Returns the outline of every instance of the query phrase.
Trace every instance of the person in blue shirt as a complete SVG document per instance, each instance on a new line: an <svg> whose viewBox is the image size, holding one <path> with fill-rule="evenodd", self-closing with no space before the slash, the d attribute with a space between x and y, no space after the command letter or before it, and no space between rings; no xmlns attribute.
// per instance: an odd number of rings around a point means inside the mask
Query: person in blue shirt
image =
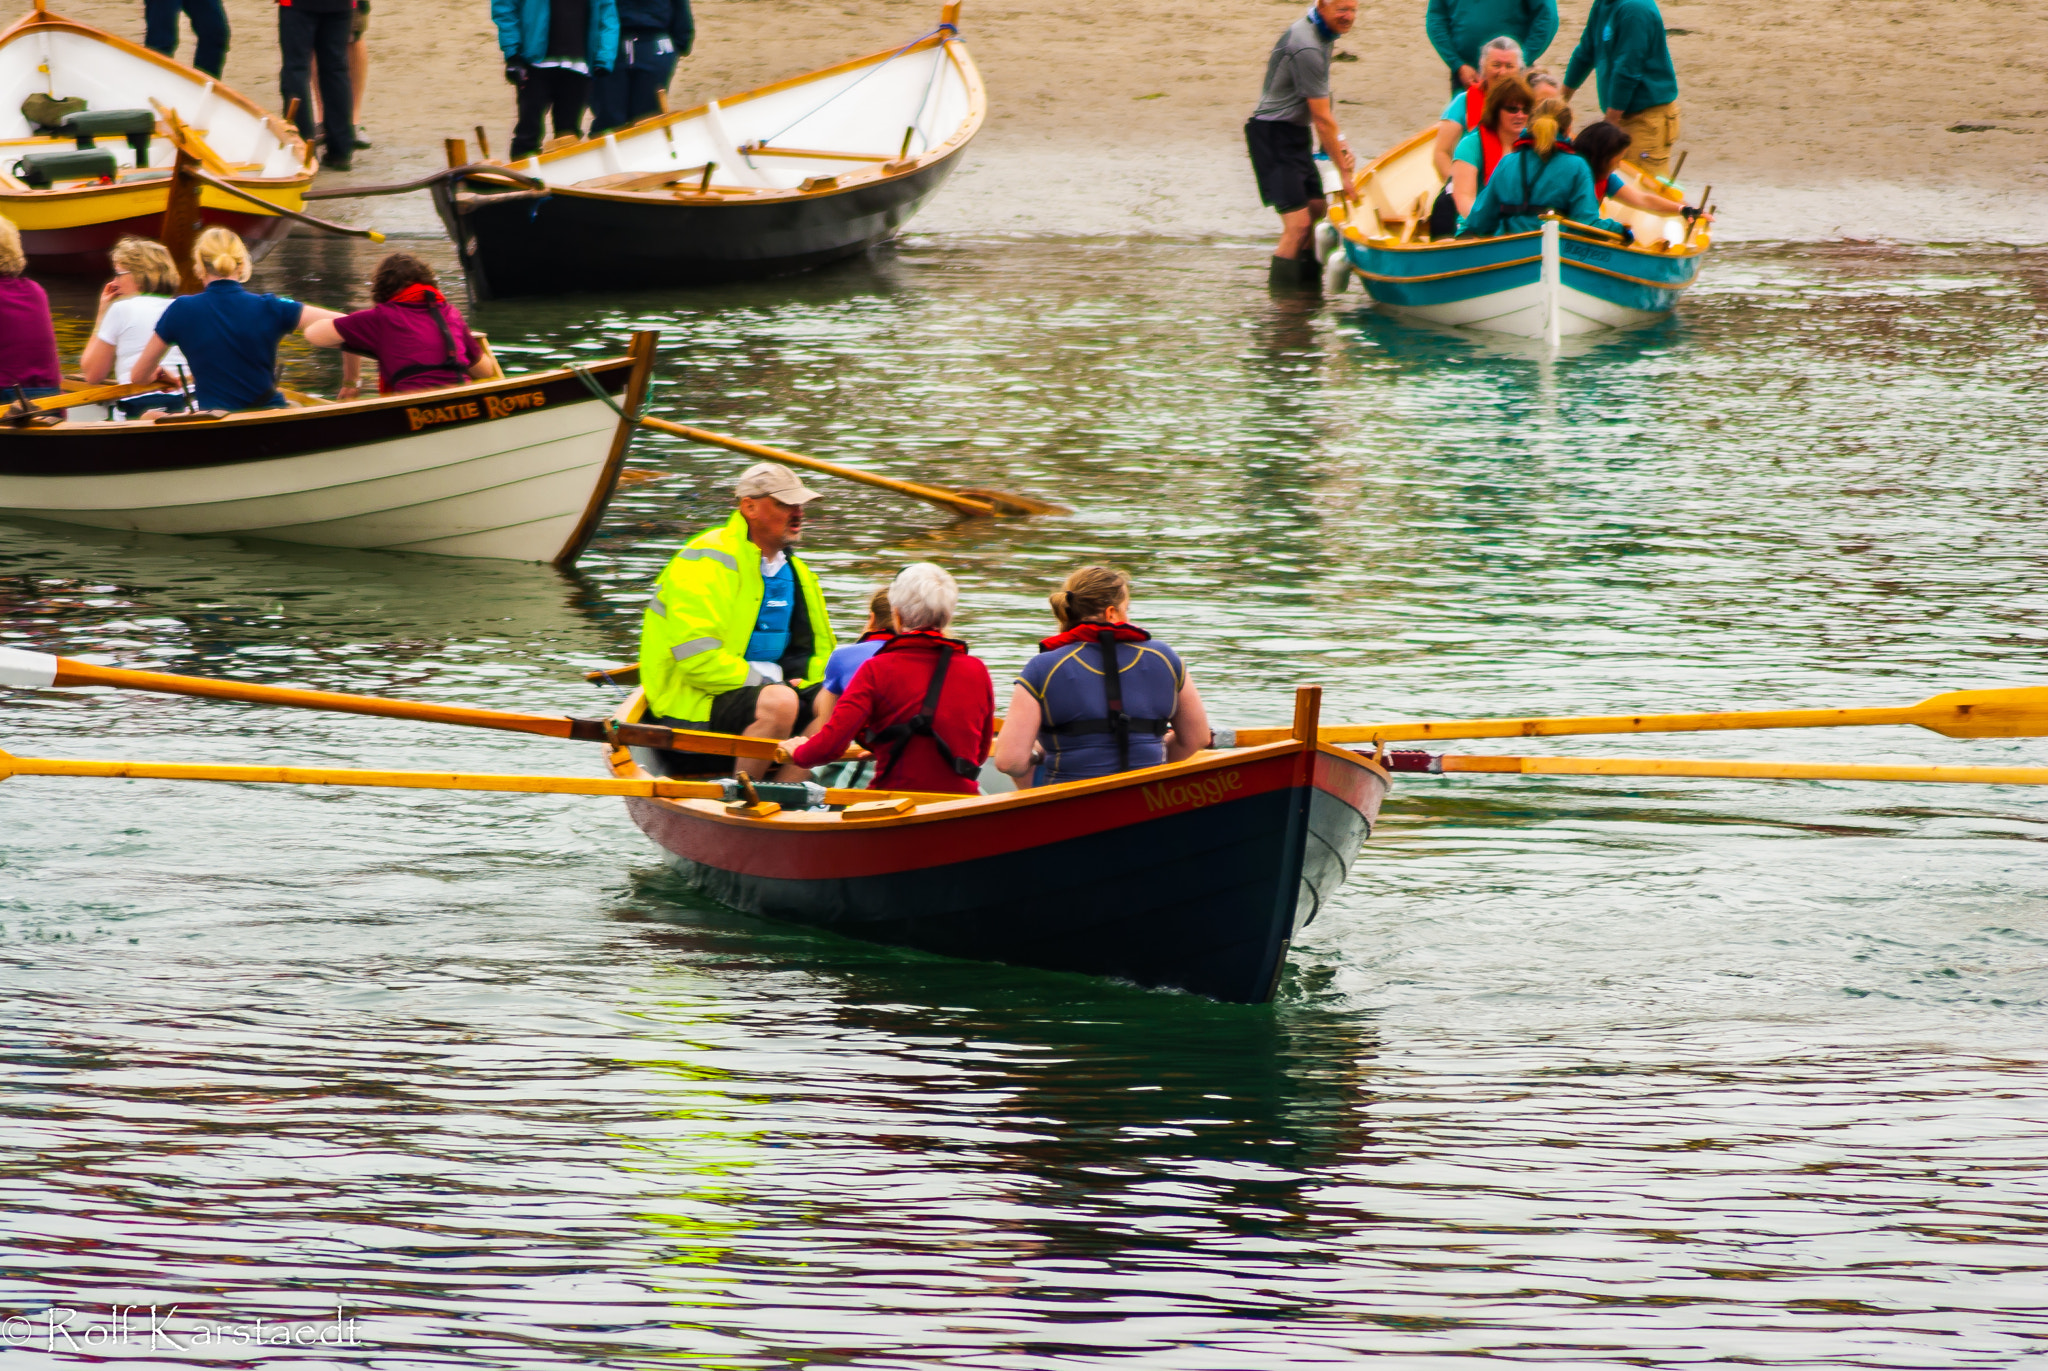
<svg viewBox="0 0 2048 1371"><path fill-rule="evenodd" d="M1574 139L1574 149L1589 165L1597 197L1659 215L1681 214L1689 222L1701 217L1700 209L1668 198L1622 175L1617 168L1630 143L1630 136L1613 124L1598 121Z"/></svg>
<svg viewBox="0 0 2048 1371"><path fill-rule="evenodd" d="M504 61L506 79L517 88L517 116L509 155L516 161L541 151L544 127L551 121L554 136L582 137L584 115L589 102L593 71L601 79L611 68L620 48L620 18L617 0L492 0L491 11Z"/></svg>
<svg viewBox="0 0 2048 1371"><path fill-rule="evenodd" d="M198 410L233 411L286 407L288 402L277 388L276 351L281 339L314 323L339 317L339 312L276 296L248 291L244 285L253 268L247 247L236 233L216 225L200 235L193 256L205 283L201 293L176 299L166 306L131 370L131 382L153 382L168 349L178 346L192 370Z"/></svg>
<svg viewBox="0 0 2048 1371"><path fill-rule="evenodd" d="M1681 136L1678 84L1668 46L1666 28L1655 0L1594 0L1582 35L1564 74L1565 98L1568 103L1590 73L1597 73L1597 89L1605 120L1630 134L1636 161L1654 176L1668 175L1671 149Z"/></svg>
<svg viewBox="0 0 2048 1371"><path fill-rule="evenodd" d="M883 648L896 633L896 625L889 598L890 590L885 587L871 597L866 625L859 641L835 648L828 658L822 678L823 686L814 703L814 723L820 723L827 718L861 666Z"/></svg>
<svg viewBox="0 0 2048 1371"><path fill-rule="evenodd" d="M1528 130L1496 167L1463 222L1460 238L1531 232L1541 229L1541 215L1554 212L1569 220L1605 230L1632 242L1632 231L1617 221L1601 218L1591 170L1560 133L1566 111L1560 102L1546 101L1531 117Z"/></svg>

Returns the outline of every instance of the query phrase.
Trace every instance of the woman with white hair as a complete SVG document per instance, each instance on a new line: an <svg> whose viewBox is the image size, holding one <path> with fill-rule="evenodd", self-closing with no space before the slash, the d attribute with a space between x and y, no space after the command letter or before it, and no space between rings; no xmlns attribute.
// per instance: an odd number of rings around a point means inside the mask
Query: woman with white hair
<svg viewBox="0 0 2048 1371"><path fill-rule="evenodd" d="M792 751L789 761L806 770L836 759L856 738L875 755L875 788L978 795L976 778L993 742L994 695L991 674L962 641L946 636L959 599L957 584L945 570L931 563L916 563L901 570L888 591L896 631L854 674L826 722Z"/></svg>

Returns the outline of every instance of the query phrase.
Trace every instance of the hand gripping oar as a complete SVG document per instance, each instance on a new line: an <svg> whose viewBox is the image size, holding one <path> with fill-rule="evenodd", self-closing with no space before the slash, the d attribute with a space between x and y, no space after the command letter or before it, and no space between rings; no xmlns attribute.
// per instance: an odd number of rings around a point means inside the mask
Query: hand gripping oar
<svg viewBox="0 0 2048 1371"><path fill-rule="evenodd" d="M1890 725L1911 724L1954 738L2048 737L2048 686L1944 693L1911 706L1619 716L1566 716L1325 726L1319 732L1320 741L1333 743L1370 743L1446 739ZM1236 729L1230 742L1221 741L1226 731L1219 731L1218 746L1250 747L1283 740L1292 735L1287 728Z"/></svg>
<svg viewBox="0 0 2048 1371"><path fill-rule="evenodd" d="M1070 509L1030 497L982 489L958 490L902 481L792 452L643 415L639 420L643 426L700 442L890 490L917 498L971 517L1071 513Z"/></svg>
<svg viewBox="0 0 2048 1371"><path fill-rule="evenodd" d="M0 780L19 775L178 780L235 783L323 785L386 788L616 796L731 801L742 788L718 782L626 778L289 767L27 758L0 751ZM812 787L819 804L840 805L907 799L921 804L968 798L958 794ZM790 788L757 782L758 789L773 793Z"/></svg>
<svg viewBox="0 0 2048 1371"><path fill-rule="evenodd" d="M436 705L377 697L259 685L225 680L102 667L50 655L0 647L0 687L98 686L494 729L588 742L607 742L688 752L773 760L777 740L671 729L663 726Z"/></svg>
<svg viewBox="0 0 2048 1371"><path fill-rule="evenodd" d="M1684 759L1600 758L1438 754L1389 750L1380 756L1389 771L1432 774L1475 773L1649 777L1672 777L2048 785L2048 767L1949 766L1792 763Z"/></svg>

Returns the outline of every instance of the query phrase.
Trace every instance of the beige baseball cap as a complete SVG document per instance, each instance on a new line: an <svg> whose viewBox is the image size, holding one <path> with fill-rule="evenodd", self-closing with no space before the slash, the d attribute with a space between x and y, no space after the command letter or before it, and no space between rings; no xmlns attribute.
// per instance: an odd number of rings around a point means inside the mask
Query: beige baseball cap
<svg viewBox="0 0 2048 1371"><path fill-rule="evenodd" d="M787 504L800 505L819 497L819 493L808 489L789 468L779 464L765 462L752 465L741 474L735 487L735 495L740 498L759 497L771 497Z"/></svg>

